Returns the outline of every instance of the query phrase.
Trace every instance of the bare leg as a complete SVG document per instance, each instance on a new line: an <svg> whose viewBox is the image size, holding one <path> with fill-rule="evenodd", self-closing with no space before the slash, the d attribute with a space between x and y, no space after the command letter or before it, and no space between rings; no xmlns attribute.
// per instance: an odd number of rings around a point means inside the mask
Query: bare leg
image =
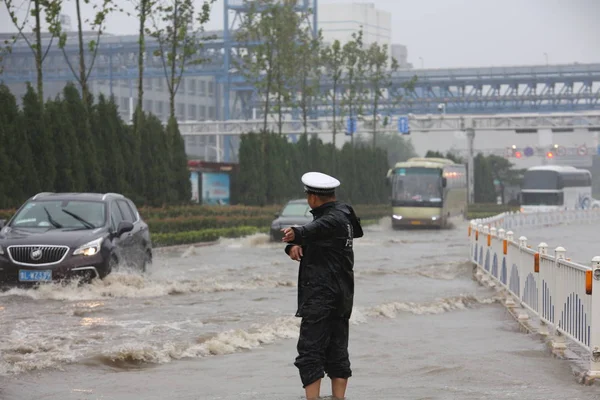
<svg viewBox="0 0 600 400"><path fill-rule="evenodd" d="M316 400L320 397L320 393L321 379L318 380L305 387L306 399L309 400Z"/></svg>
<svg viewBox="0 0 600 400"><path fill-rule="evenodd" d="M334 398L334 399L338 399L341 400L345 398L345 394L348 382L348 379L338 378L333 378L331 379L332 389L332 394Z"/></svg>

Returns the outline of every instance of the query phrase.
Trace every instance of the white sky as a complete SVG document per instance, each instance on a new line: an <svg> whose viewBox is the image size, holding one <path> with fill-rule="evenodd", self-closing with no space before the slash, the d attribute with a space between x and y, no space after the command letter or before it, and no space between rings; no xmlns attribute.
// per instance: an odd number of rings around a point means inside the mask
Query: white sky
<svg viewBox="0 0 600 400"><path fill-rule="evenodd" d="M392 14L392 41L408 46L409 61L418 69L421 65L421 57L426 68L546 64L546 54L550 63L600 63L600 0L370 0L380 9L388 11ZM107 31L114 34L135 34L137 29L135 18L124 15L111 15ZM210 21L206 29L223 29L223 0L216 0ZM0 32L11 32L15 31L3 1L0 7ZM75 23L74 4L73 0L65 0L65 10ZM327 3L350 3L350 0L320 0ZM132 9L131 2L122 2L126 8Z"/></svg>

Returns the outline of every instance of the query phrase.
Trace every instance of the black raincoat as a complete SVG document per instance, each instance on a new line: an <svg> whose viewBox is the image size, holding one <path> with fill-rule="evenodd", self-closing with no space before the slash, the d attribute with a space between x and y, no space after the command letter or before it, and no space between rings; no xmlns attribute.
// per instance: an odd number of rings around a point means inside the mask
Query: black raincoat
<svg viewBox="0 0 600 400"><path fill-rule="evenodd" d="M301 227L294 227L295 239L285 250L288 254L293 244L302 246L303 254L300 263L298 281L298 307L295 315L302 318L297 349L299 354L295 361L304 387L323 377L325 372L331 377L346 378L352 376L348 352L348 323L352 312L354 292L354 266L353 239L362 237L363 233L359 218L355 214L351 206L337 201L326 203L310 212L315 216L313 221Z"/></svg>
<svg viewBox="0 0 600 400"><path fill-rule="evenodd" d="M294 227L295 239L285 250L288 254L293 244L302 246L303 256L300 262L298 281L298 306L296 317L331 315L344 318L350 318L353 306L354 286L353 263L354 265L353 239L362 237L363 233L359 218L355 214L353 208L349 205L336 201L324 204L312 210L314 220L310 223L300 227Z"/></svg>

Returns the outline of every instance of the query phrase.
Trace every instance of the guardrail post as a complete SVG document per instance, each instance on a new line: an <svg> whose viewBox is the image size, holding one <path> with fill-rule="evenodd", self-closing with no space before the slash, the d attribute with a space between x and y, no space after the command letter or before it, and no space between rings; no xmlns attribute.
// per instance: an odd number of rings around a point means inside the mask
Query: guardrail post
<svg viewBox="0 0 600 400"><path fill-rule="evenodd" d="M502 228L501 227L498 231L498 237L501 239L505 239L505 230Z"/></svg>
<svg viewBox="0 0 600 400"><path fill-rule="evenodd" d="M594 377L600 377L600 256L597 256L592 259L592 275L593 277L592 284L591 320L590 348L591 352L590 369L587 375Z"/></svg>
<svg viewBox="0 0 600 400"><path fill-rule="evenodd" d="M522 247L527 247L527 238L525 236L521 236L519 239L519 246Z"/></svg>
<svg viewBox="0 0 600 400"><path fill-rule="evenodd" d="M538 255L536 255L534 263L534 273L539 274L541 265L541 260L543 255L547 255L547 250L548 246L545 242L541 242L538 246ZM544 292L542 288L542 276L537 274L538 278L537 280L538 284L538 305L540 305L540 309L538 312L540 316L543 314L541 306L543 303L543 296ZM549 332L548 325L544 321L542 317L540 317L540 328L538 331L539 334L545 337L549 336Z"/></svg>
<svg viewBox="0 0 600 400"><path fill-rule="evenodd" d="M566 249L560 246L555 249L555 256L554 273L555 277L554 282L554 337L552 343L552 350L560 352L565 350L566 348L564 336L559 330L561 322L560 323L561 312L563 308L563 303L565 298L563 269L560 265L560 260L564 260L566 255Z"/></svg>
<svg viewBox="0 0 600 400"><path fill-rule="evenodd" d="M506 234L506 236L509 241L513 241L514 239L514 232L509 230Z"/></svg>

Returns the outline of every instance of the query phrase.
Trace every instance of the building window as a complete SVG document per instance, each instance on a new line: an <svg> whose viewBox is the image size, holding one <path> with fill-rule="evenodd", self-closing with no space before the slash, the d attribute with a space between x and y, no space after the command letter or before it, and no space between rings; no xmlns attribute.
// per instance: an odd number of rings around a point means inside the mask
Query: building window
<svg viewBox="0 0 600 400"><path fill-rule="evenodd" d="M206 106L202 105L200 107L200 112L199 119L201 120L205 120L206 118Z"/></svg>
<svg viewBox="0 0 600 400"><path fill-rule="evenodd" d="M200 95L202 96L206 96L206 81L201 81L200 84Z"/></svg>
<svg viewBox="0 0 600 400"><path fill-rule="evenodd" d="M194 95L196 95L196 87L197 81L194 79L190 79L188 87L188 90L189 94Z"/></svg>
<svg viewBox="0 0 600 400"><path fill-rule="evenodd" d="M159 91L163 91L164 87L164 79L162 78L156 78L157 88Z"/></svg>
<svg viewBox="0 0 600 400"><path fill-rule="evenodd" d="M209 112L208 119L210 120L214 120L215 118L215 108L214 106L210 106L209 108Z"/></svg>
<svg viewBox="0 0 600 400"><path fill-rule="evenodd" d="M185 120L185 104L183 103L177 103L176 110L176 118L179 120Z"/></svg>
<svg viewBox="0 0 600 400"><path fill-rule="evenodd" d="M180 91L180 93L185 93L186 83L186 79L184 78L180 78L178 91Z"/></svg>
<svg viewBox="0 0 600 400"><path fill-rule="evenodd" d="M153 112L153 101L148 99L146 100L144 100L144 111L149 112Z"/></svg>
<svg viewBox="0 0 600 400"><path fill-rule="evenodd" d="M210 81L208 85L208 93L209 97L214 95L214 82Z"/></svg>
<svg viewBox="0 0 600 400"><path fill-rule="evenodd" d="M147 89L152 90L152 79L150 78L145 78L144 81L144 88Z"/></svg>
<svg viewBox="0 0 600 400"><path fill-rule="evenodd" d="M196 120L197 119L196 106L195 104L189 104L188 107L188 119L192 120Z"/></svg>

